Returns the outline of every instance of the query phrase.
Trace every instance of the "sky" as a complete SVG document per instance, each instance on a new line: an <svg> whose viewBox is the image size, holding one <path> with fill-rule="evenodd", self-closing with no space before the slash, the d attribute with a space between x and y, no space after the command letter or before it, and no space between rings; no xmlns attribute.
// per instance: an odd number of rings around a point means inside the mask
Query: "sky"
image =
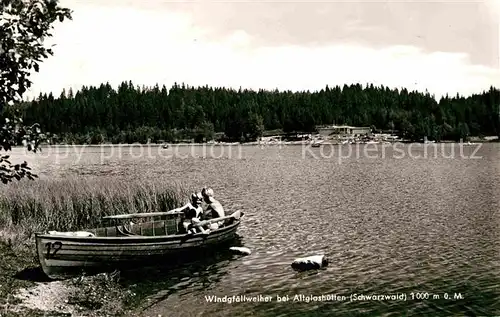
<svg viewBox="0 0 500 317"><path fill-rule="evenodd" d="M61 5L73 9L73 20L57 24L52 38L46 43L55 44L54 55L43 63L38 74L33 75L34 86L25 97L32 98L42 92L50 92L58 96L63 88L77 90L83 85L99 85L106 81L115 87L121 82L130 80L137 85L153 86L157 83L169 87L175 82L196 86L211 86L254 89L317 90L330 86L358 83L380 85L411 90L428 91L435 96L478 93L492 86L500 87L500 43L499 38L500 0L438 1L306 1L227 1L97 0L60 0Z"/></svg>

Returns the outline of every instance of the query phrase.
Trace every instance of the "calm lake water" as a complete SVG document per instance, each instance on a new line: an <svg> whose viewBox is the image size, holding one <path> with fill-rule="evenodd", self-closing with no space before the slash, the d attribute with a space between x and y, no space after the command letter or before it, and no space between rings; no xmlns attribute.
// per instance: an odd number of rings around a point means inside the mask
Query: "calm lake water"
<svg viewBox="0 0 500 317"><path fill-rule="evenodd" d="M344 146L312 148L302 146L268 147L249 146L181 147L168 149L129 147L52 148L36 160L29 158L42 177L82 175L131 179L146 173L167 180L181 180L194 191L210 185L228 212L240 209L246 213L239 230L240 244L252 249L252 254L244 257L224 253L219 256L166 272L155 271L140 283L130 281L129 286L146 297L140 303L137 316L413 316L500 315L500 144L484 144L476 152L476 146L461 147L457 144L422 145L392 147L372 146L367 150ZM305 273L295 273L290 266L294 258L325 253L331 261L326 269ZM272 296L271 302L207 303L207 297L242 296ZM355 294L374 295L405 294L406 300L351 300ZM337 295L336 300L306 302L307 296ZM277 302L277 296L289 296L289 302ZM302 301L294 301L295 295L303 295Z"/></svg>

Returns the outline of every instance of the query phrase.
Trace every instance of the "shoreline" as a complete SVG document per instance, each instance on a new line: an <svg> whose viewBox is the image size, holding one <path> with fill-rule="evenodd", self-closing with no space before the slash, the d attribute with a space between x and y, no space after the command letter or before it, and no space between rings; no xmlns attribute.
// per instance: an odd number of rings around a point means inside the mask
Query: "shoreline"
<svg viewBox="0 0 500 317"><path fill-rule="evenodd" d="M134 287L127 287L122 272L117 271L98 274L72 275L68 280L52 281L43 273L39 261L34 233L49 230L70 231L82 228L95 228L102 224L103 215L120 214L125 210L138 213L146 205L157 211L170 210L182 204L188 196L187 190L175 181L171 182L149 177L135 177L133 181L123 182L116 178L109 178L105 180L82 176L71 176L61 179L54 175L45 179L15 182L3 187L0 202L2 206L0 217L0 310L0 316L67 316L74 312L73 316L99 316L130 315L129 310L134 310L139 301L149 294L142 294Z"/></svg>
<svg viewBox="0 0 500 317"><path fill-rule="evenodd" d="M24 317L39 316L81 316L96 317L105 315L109 316L132 315L135 307L131 305L136 294L118 284L119 276L115 277L112 273L103 273L87 276L76 276L70 279L62 280L49 280L41 271L39 264L35 260L34 241L14 247L2 237L0 241L0 250L2 254L0 265L3 269L0 276L0 316ZM1 236L6 233L0 231Z"/></svg>
<svg viewBox="0 0 500 317"><path fill-rule="evenodd" d="M82 147L93 147L97 148L101 147L114 147L118 146L127 147L138 146L159 147L168 146L165 150L175 147L202 146L264 146L295 145L311 145L315 143L309 140L305 141L292 141L270 142L262 142L257 141L240 143L241 142L218 142L212 143L208 142L200 143L125 143L112 143L90 144L66 144L62 143L54 144L42 144L40 148L49 147L71 147L75 146ZM445 140L432 142L412 141L407 140L393 141L377 141L373 143L361 142L348 143L344 144L337 142L332 142L329 140L325 140L322 142L316 142L316 144L333 145L358 145L381 144L461 144L468 145L488 143L496 143L500 142L500 139L496 138L490 139L476 139L467 142L450 140ZM22 148L23 146L12 147L15 148Z"/></svg>

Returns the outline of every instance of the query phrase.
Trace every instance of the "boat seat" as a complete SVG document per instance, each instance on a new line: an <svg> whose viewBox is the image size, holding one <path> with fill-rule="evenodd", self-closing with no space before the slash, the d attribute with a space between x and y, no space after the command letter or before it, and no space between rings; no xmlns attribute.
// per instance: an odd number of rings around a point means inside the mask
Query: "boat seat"
<svg viewBox="0 0 500 317"><path fill-rule="evenodd" d="M179 231L179 224L177 219L167 219L169 220L164 220L152 222L137 223L127 228L128 233L135 235L148 236L157 236L177 234Z"/></svg>
<svg viewBox="0 0 500 317"><path fill-rule="evenodd" d="M130 236L135 235L131 233L122 225L118 225L120 226L116 226L116 231L117 235L126 236Z"/></svg>
<svg viewBox="0 0 500 317"><path fill-rule="evenodd" d="M151 222L136 223L129 225L118 225L105 227L89 230L87 230L97 236L104 237L131 236L155 236L170 235L177 234L183 229L179 219L175 218L174 219L170 219Z"/></svg>
<svg viewBox="0 0 500 317"><path fill-rule="evenodd" d="M131 232L125 225L121 225L116 227L117 231L120 235L127 236L137 236L137 234Z"/></svg>

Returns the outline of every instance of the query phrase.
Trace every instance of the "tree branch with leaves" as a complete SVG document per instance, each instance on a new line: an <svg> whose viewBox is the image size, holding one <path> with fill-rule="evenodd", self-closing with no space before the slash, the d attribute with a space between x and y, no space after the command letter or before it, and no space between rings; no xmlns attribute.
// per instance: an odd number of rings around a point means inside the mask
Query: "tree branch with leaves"
<svg viewBox="0 0 500 317"><path fill-rule="evenodd" d="M55 21L62 22L66 19L71 19L71 13L69 9L60 7L57 0L0 0L0 111L9 112L5 109L22 100L22 96L32 85L30 77L33 71L38 72L41 62L53 54L53 50L45 45L44 41L51 36ZM29 151L36 152L45 138L38 124L27 126L23 125L21 113L15 112L13 116L4 118L5 122L0 131L0 150L10 151L13 146L22 145L26 146ZM0 157L0 179L3 183L7 183L15 179L19 180L24 177L31 179L37 176L32 174L26 162L19 164L11 164L8 154Z"/></svg>

